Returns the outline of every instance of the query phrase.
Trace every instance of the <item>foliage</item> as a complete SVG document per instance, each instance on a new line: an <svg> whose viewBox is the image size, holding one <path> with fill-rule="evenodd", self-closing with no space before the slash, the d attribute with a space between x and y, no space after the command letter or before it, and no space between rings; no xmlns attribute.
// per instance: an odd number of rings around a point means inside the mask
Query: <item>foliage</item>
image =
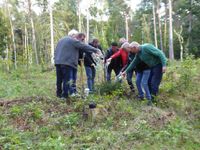
<svg viewBox="0 0 200 150"><path fill-rule="evenodd" d="M1 91L1 97L0 104L3 102L10 102L0 107L0 147L3 149L135 149L198 149L200 145L199 140L200 136L199 127L200 115L199 106L199 95L200 89L199 78L200 60L195 60L190 56L183 62L170 62L167 73L164 78L161 89L160 100L157 107L146 107L146 101L142 102L138 101L133 97L125 94L130 91L126 89L124 83L121 84L111 83L112 87L105 84L99 85L99 89L105 89L102 94L95 93L84 100L80 98L73 98L70 103L66 103L62 100L54 97L55 72L42 72L42 69L37 67L29 68L32 70L28 72L25 67L7 74L1 72L0 81L6 81L7 87L4 82L0 83ZM97 114L96 119L91 120L89 112L88 119L82 117L83 107L90 112L88 104L92 100L97 104L98 110L104 109L103 114L100 110ZM173 72L179 74L178 78L173 76ZM184 67L191 75L183 71ZM185 80L189 78L190 84ZM9 93L4 94L8 89ZM108 94L109 90L113 91ZM182 87L179 82L184 85ZM97 116L102 115L102 118Z"/></svg>

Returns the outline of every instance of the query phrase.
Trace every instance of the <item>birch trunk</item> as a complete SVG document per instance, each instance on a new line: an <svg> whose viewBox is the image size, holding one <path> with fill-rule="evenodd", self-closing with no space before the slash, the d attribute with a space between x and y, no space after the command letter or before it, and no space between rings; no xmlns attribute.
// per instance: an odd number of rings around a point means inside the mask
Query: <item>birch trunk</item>
<svg viewBox="0 0 200 150"><path fill-rule="evenodd" d="M164 47L163 45L164 49L162 50L166 52L167 50L167 20L168 18L167 13L168 15L167 11L168 13L167 8L167 0L165 0L165 16L164 29Z"/></svg>
<svg viewBox="0 0 200 150"><path fill-rule="evenodd" d="M180 60L183 61L183 50L184 52L183 47L184 40L181 34L182 34L183 29L181 25L181 28L179 34L175 29L174 31L178 38L180 46Z"/></svg>
<svg viewBox="0 0 200 150"><path fill-rule="evenodd" d="M50 0L50 23L51 37L51 63L53 66L54 62L54 36L53 23L53 18L52 5Z"/></svg>
<svg viewBox="0 0 200 150"><path fill-rule="evenodd" d="M155 2L153 2L153 9L152 7L153 12L154 26L154 43L156 47L158 47L157 40L157 33L156 20L155 7Z"/></svg>
<svg viewBox="0 0 200 150"><path fill-rule="evenodd" d="M88 44L89 40L89 7L88 5L87 12L87 26L86 37L86 41Z"/></svg>
<svg viewBox="0 0 200 150"><path fill-rule="evenodd" d="M162 26L160 16L160 0L158 0L157 3L157 11L158 21L159 33L160 37L159 35L160 39L160 49L163 50L163 44L162 40L163 42L162 33Z"/></svg>
<svg viewBox="0 0 200 150"><path fill-rule="evenodd" d="M32 5L31 0L28 0L28 4L29 14L31 24L32 32L32 46L34 50L35 54L35 58L37 66L39 64L38 55L36 43L35 29L33 21L32 12Z"/></svg>
<svg viewBox="0 0 200 150"><path fill-rule="evenodd" d="M8 5L8 1L6 0L6 6L8 14L11 31L11 34L13 46L14 58L14 68L17 69L17 55L16 48L15 37L14 33L13 24L11 18L10 10Z"/></svg>
<svg viewBox="0 0 200 150"><path fill-rule="evenodd" d="M129 30L128 21L128 17L129 16L125 15L125 26L126 34L126 38L129 42Z"/></svg>
<svg viewBox="0 0 200 150"><path fill-rule="evenodd" d="M172 20L173 22L172 17L172 0L169 0L169 58L172 60L174 60L174 56L173 41L173 29Z"/></svg>
<svg viewBox="0 0 200 150"><path fill-rule="evenodd" d="M189 51L191 47L191 38L192 24L192 19L193 21L192 16L192 6L193 0L189 0L190 2L190 7L188 19L189 23L188 32L188 37L186 45L186 53L189 53Z"/></svg>
<svg viewBox="0 0 200 150"><path fill-rule="evenodd" d="M82 24L81 11L81 7L80 6L81 0L79 0L78 3L78 19L79 17L78 24L78 28L79 32L82 32Z"/></svg>

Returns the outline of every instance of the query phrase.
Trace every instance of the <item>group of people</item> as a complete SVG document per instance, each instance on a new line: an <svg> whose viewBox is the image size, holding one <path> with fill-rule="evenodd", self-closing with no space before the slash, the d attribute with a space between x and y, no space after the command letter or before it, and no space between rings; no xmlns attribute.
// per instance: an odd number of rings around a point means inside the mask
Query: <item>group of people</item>
<svg viewBox="0 0 200 150"><path fill-rule="evenodd" d="M166 65L167 59L162 51L151 44L145 44L141 45L136 42L129 43L125 38L120 38L119 43L115 42L112 42L110 47L104 56L104 62L106 78L107 82L111 82L112 69L117 77L126 77L128 84L130 87L131 91L135 93L135 89L132 80L133 75L136 74L136 85L138 92L138 98L142 101L145 97L148 101L148 105L152 105L153 100L158 93L160 83L161 83L163 73L166 71ZM97 65L95 59L94 61L94 56L101 56L102 59L103 52L98 40L99 39L93 39L91 43L88 44L84 43L85 38L85 34L73 30L68 33L68 35L59 40L55 52L55 61L57 81L57 96L60 97L68 98L69 94L73 95L77 93L76 88L77 68L79 59L83 60L87 77L87 84L91 94L94 90L94 81L96 72L95 67Z"/></svg>

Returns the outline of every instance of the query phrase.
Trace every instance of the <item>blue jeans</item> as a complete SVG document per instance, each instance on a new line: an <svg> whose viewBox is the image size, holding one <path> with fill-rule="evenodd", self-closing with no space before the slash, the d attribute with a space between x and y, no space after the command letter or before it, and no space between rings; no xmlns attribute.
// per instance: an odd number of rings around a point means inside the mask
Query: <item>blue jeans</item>
<svg viewBox="0 0 200 150"><path fill-rule="evenodd" d="M90 91L91 93L94 89L94 81L96 73L96 71L94 67L90 67L86 66L85 67L87 78L87 84Z"/></svg>
<svg viewBox="0 0 200 150"><path fill-rule="evenodd" d="M135 70L132 70L128 72L127 75L127 80L128 84L130 87L131 91L134 91L134 86L132 80L133 75L134 71Z"/></svg>
<svg viewBox="0 0 200 150"><path fill-rule="evenodd" d="M70 88L70 73L71 67L66 65L56 65L56 80L57 92L56 90L57 97L63 97L67 98L68 97L68 93Z"/></svg>
<svg viewBox="0 0 200 150"><path fill-rule="evenodd" d="M70 94L77 93L76 85L77 75L77 69L71 67L70 70Z"/></svg>
<svg viewBox="0 0 200 150"><path fill-rule="evenodd" d="M149 80L149 85L151 94L154 98L158 93L159 89L159 86L161 82L163 74L162 71L162 64L159 64L151 68L151 72Z"/></svg>
<svg viewBox="0 0 200 150"><path fill-rule="evenodd" d="M139 95L140 98L144 98L144 94L143 89L144 89L146 96L147 99L150 100L151 100L151 94L150 92L148 83L151 71L150 69L146 70L145 70L141 72L137 72L136 79L136 83Z"/></svg>

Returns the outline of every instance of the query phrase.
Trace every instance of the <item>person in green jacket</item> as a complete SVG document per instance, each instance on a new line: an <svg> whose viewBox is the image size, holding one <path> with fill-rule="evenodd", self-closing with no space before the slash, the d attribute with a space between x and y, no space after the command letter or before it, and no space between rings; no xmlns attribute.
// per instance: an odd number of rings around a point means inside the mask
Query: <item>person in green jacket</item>
<svg viewBox="0 0 200 150"><path fill-rule="evenodd" d="M162 51L154 46L154 45L146 43L147 44L140 45L140 44L136 42L132 42L130 45L130 48L131 52L135 53L136 55L134 59L128 67L122 74L124 75L131 70L141 62L143 62L149 66L151 70L151 73L149 79L149 86L150 92L153 98L157 95L159 90L159 86L161 82L163 73L166 71L166 65L167 59Z"/></svg>

